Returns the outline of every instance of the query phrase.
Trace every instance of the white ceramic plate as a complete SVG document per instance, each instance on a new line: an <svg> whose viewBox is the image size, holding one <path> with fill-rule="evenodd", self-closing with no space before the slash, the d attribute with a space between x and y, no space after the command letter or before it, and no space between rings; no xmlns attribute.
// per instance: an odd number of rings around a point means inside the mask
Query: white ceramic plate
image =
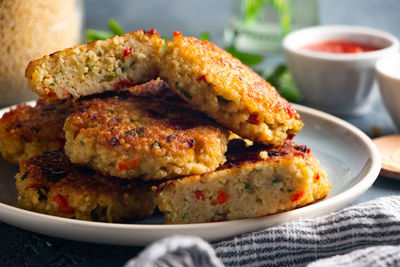
<svg viewBox="0 0 400 267"><path fill-rule="evenodd" d="M296 109L300 112L305 127L295 139L298 144L306 144L311 148L312 152L320 161L322 166L327 172L333 187L328 197L314 204L283 213L258 218L232 221L181 225L163 225L160 215L136 224L115 224L90 222L56 217L23 210L16 207L16 191L13 177L18 169L0 158L0 221L28 230L52 236L81 241L122 245L146 245L161 238L175 234L182 234L197 235L208 241L215 241L243 233L277 225L301 218L309 218L325 214L340 208L349 203L368 189L378 176L381 164L378 152L371 140L362 132L350 124L330 115L304 106L296 105ZM9 109L4 109L0 111L1 115Z"/></svg>

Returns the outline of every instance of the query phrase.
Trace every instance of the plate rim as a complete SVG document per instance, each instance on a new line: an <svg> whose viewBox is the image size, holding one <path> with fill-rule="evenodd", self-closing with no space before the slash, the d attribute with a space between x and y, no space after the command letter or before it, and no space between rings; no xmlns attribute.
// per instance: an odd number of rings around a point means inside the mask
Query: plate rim
<svg viewBox="0 0 400 267"><path fill-rule="evenodd" d="M135 240L118 242L118 240L100 240L96 240L79 235L71 238L61 233L55 232L49 229L37 229L38 227L27 225L17 220L26 217L38 223L43 223L55 226L60 225L68 225L72 227L78 226L84 229L96 228L99 231L107 230L117 232L123 232L128 230L135 231L159 231L171 235L172 231L185 232L201 228L206 231L217 228L222 228L236 226L239 224L260 225L267 225L268 221L273 220L277 220L279 216L283 216L287 215L290 221L297 218L300 219L303 213L310 214L320 209L328 211L337 210L355 199L367 190L371 186L378 176L381 166L381 159L378 151L372 140L363 132L353 125L339 118L322 111L312 108L297 104L292 104L299 113L318 118L319 120L328 121L341 127L347 130L357 137L368 150L370 158L370 165L363 177L356 183L349 188L339 193L332 197L328 197L310 205L298 208L293 210L261 217L229 221L188 224L175 224L171 225L161 224L135 224L107 223L76 220L43 214L26 210L0 202L0 220L23 229L51 236L73 240L95 243L121 245L146 245L162 237L159 236L155 239L150 237L149 240ZM16 106L17 105L0 109L0 114ZM214 241L223 239L219 237L213 238L204 238L209 241ZM245 233L246 231L235 233L237 235ZM31 104L35 101L29 101L24 104ZM326 211L319 215L317 211L316 216L328 213ZM234 235L228 235L223 238L231 237ZM261 229L257 229L254 227L253 231ZM314 217L308 215L307 218Z"/></svg>

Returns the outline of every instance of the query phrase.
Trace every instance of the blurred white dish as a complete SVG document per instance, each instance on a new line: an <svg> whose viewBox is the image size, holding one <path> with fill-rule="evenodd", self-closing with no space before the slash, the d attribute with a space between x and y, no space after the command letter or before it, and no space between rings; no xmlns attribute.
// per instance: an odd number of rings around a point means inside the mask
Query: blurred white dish
<svg viewBox="0 0 400 267"><path fill-rule="evenodd" d="M360 130L346 122L328 114L299 105L295 105L304 123L304 128L294 140L300 144L305 144L311 148L313 154L320 160L322 168L325 169L333 186L327 198L310 205L290 211L268 216L253 219L193 224L165 225L161 216L157 215L150 218L134 224L102 223L68 219L33 212L17 208L15 183L14 178L17 168L0 158L0 221L28 230L57 237L81 241L122 245L146 245L154 241L170 235L179 234L197 235L208 241L215 241L227 238L247 232L254 231L281 224L301 218L309 218L323 215L340 208L351 202L367 190L375 180L378 175L381 165L379 154L371 140ZM9 109L4 109L0 111L1 115Z"/></svg>
<svg viewBox="0 0 400 267"><path fill-rule="evenodd" d="M384 176L396 179L400 179L400 135L389 135L375 138L373 140L381 155L382 161L382 166L380 174Z"/></svg>
<svg viewBox="0 0 400 267"><path fill-rule="evenodd" d="M293 76L295 82L303 97L304 104L309 105L336 115L360 115L366 113L371 106L372 89L374 84L374 66L377 59L399 52L399 42L396 37L388 33L375 29L357 26L335 25L323 25L299 30L291 33L284 38L283 44L289 69ZM308 45L335 40L348 41L377 47L381 49L367 52L342 54L311 51L303 48Z"/></svg>
<svg viewBox="0 0 400 267"><path fill-rule="evenodd" d="M380 59L376 64L375 68L380 90L385 104L398 130L400 130L400 54L396 54L391 56Z"/></svg>

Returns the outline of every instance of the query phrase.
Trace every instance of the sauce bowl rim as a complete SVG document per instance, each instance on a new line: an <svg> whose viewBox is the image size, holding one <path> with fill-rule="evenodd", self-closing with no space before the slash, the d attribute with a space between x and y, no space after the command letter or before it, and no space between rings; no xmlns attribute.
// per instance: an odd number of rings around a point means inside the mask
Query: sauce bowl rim
<svg viewBox="0 0 400 267"><path fill-rule="evenodd" d="M285 51L299 55L304 57L308 57L322 60L341 61L348 61L378 58L399 51L400 45L399 40L394 35L384 31L369 27L352 25L320 25L318 26L310 27L294 31L290 33L283 39L282 44ZM356 41L348 38L349 33L355 36L369 36L372 38L377 38L389 44L389 45L383 48L372 51L357 53L335 53L321 52L302 49L302 47L315 43L332 40L337 40ZM348 37L339 38L335 37L341 34ZM306 42L297 40L304 40L304 36L309 38ZM331 38L329 40L329 35L336 36ZM319 37L322 35L326 37L322 38ZM362 44L372 45L368 43L364 43Z"/></svg>

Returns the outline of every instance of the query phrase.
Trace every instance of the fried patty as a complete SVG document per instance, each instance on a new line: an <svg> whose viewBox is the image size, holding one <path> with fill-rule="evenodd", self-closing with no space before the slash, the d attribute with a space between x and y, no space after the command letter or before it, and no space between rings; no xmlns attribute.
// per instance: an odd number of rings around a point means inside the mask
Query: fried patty
<svg viewBox="0 0 400 267"><path fill-rule="evenodd" d="M25 209L56 216L85 220L105 222L117 222L124 221L146 217L152 214L156 206L154 195L149 184L130 181L101 175L89 169L82 168L72 164L62 151L51 151L31 158L26 161L22 161L20 165L20 171L16 176L16 184L18 192L18 202L20 207Z"/></svg>
<svg viewBox="0 0 400 267"><path fill-rule="evenodd" d="M191 176L169 181L153 189L157 194L157 200L158 208L164 213L166 223L172 224L185 223L195 223L252 218L289 210L306 205L326 196L331 188L331 184L327 178L326 173L320 168L319 161L312 155L307 147L298 145L288 140L281 146L272 146L268 147L256 145L247 148L244 141L237 139L230 143L227 155L227 162L216 171L201 175Z"/></svg>
<svg viewBox="0 0 400 267"><path fill-rule="evenodd" d="M164 45L164 41L155 30L146 31L142 30L109 38L106 40L100 40L85 44L80 45L47 55L40 59L30 62L27 67L25 75L28 80L30 89L40 96L60 99L75 98L121 88L148 81L159 74L159 53Z"/></svg>
<svg viewBox="0 0 400 267"><path fill-rule="evenodd" d="M302 124L298 114L290 104L267 82L252 70L230 54L208 41L201 41L193 37L185 37L176 32L172 41L167 43L167 47L161 56L161 64L162 68L160 74L161 78L167 81L176 92L196 109L204 112L221 124L243 137L264 144L282 144L284 140L293 138L295 134L301 130Z"/></svg>
<svg viewBox="0 0 400 267"><path fill-rule="evenodd" d="M10 162L17 165L21 160L25 160L33 156L41 154L46 151L63 149L65 142L65 136L63 128L66 117L75 109L75 103L71 101L49 101L43 98L38 100L34 107L22 104L4 114L0 120L0 151L3 157ZM108 92L103 94L103 97L117 95L115 94L137 95L160 98L172 101L179 102L179 97L172 91L167 83L159 79L157 79L142 84L119 90L118 92Z"/></svg>
<svg viewBox="0 0 400 267"><path fill-rule="evenodd" d="M97 98L81 101L80 106L66 121L64 128L66 135L65 152L73 163L89 166L104 174L128 179L141 178L146 180L170 178L182 175L200 174L214 170L225 162L224 152L226 152L228 131L218 126L202 114L186 108L184 106L148 98L123 95L107 98Z"/></svg>
<svg viewBox="0 0 400 267"><path fill-rule="evenodd" d="M39 155L48 150L58 150L63 149L65 142L65 135L63 129L65 119L72 111L75 105L70 101L62 101L50 102L43 99L39 99L34 107L28 105L22 104L10 109L10 111L5 113L0 120L0 151L4 159L12 163L17 165L21 160L25 160L35 155Z"/></svg>

